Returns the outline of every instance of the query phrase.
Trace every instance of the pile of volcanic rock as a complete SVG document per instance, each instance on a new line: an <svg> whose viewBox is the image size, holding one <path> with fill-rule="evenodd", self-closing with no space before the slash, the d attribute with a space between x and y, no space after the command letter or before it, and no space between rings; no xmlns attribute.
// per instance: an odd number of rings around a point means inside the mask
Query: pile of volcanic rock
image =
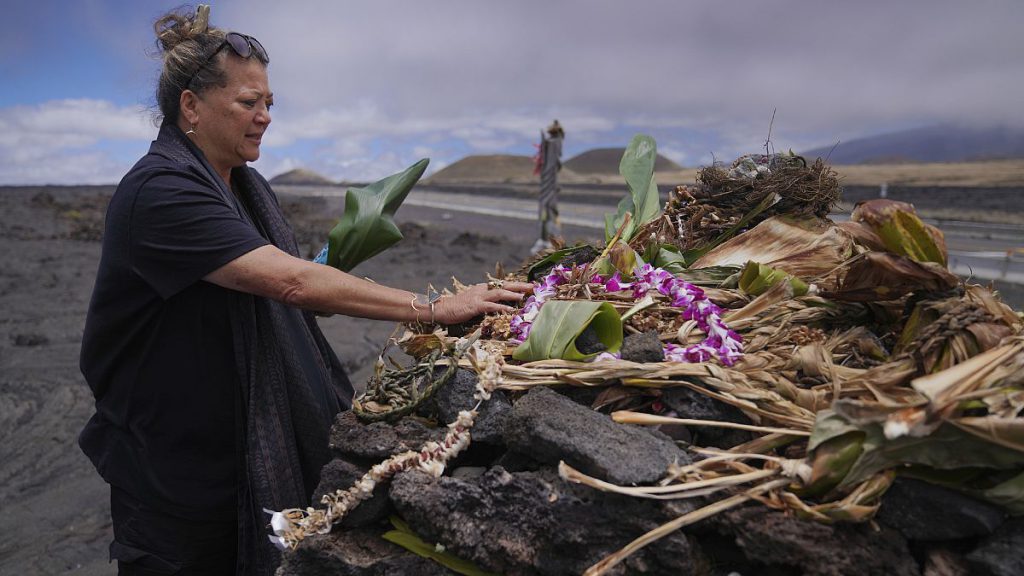
<svg viewBox="0 0 1024 576"><path fill-rule="evenodd" d="M659 429L621 424L590 408L598 391L586 389L536 387L525 393L497 393L483 405L472 432L472 443L438 479L418 471L400 473L390 482L384 483L329 534L309 537L294 550L285 552L278 576L454 574L443 566L381 538L393 514L403 519L423 540L472 563L485 572L508 575L576 575L656 527L710 502L702 499L652 500L607 493L561 480L556 468L561 460L587 474L620 485L652 485L664 476L672 463L689 463L691 456L679 446L689 440L697 445L727 448L752 439L748 432L702 427ZM879 513L871 523L827 525L800 519L757 502L722 513L671 534L642 549L611 570L611 574L897 575L1024 574L1024 518L1009 518L1001 508L926 483L900 478L886 495ZM315 503L323 493L348 488L376 463L444 436L444 423L454 421L458 411L471 408L476 374L461 370L431 400L418 417L407 417L395 423L361 423L351 411L338 415L330 440L335 459L324 467ZM750 423L739 410L687 389L666 389L660 401L683 417Z"/></svg>

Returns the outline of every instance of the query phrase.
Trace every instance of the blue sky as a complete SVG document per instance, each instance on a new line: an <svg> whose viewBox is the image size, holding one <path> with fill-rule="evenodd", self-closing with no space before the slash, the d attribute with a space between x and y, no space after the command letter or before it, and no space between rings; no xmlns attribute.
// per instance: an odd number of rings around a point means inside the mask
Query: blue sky
<svg viewBox="0 0 1024 576"><path fill-rule="evenodd" d="M778 149L804 149L867 135L942 122L977 124L1021 123L1020 102L1024 101L1024 3L1014 0L882 2L759 1L461 0L364 2L344 1L212 1L211 23L258 37L271 54L270 79L277 103L258 167L268 177L295 167L310 168L335 179L368 180L391 174L421 157L431 157L434 171L469 154L532 154L538 131L557 117L567 129L566 157L598 146L624 146L635 132L649 133L657 139L660 152L689 167L760 149L776 109L772 139ZM177 3L68 0L7 3L0 31L0 184L115 183L145 150L155 134L151 96L158 72L151 22Z"/></svg>

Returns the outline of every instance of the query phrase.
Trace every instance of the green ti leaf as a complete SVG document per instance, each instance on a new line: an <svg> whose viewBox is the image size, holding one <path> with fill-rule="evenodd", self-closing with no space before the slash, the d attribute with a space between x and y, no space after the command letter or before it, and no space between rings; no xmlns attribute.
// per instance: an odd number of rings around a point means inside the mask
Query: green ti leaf
<svg viewBox="0 0 1024 576"><path fill-rule="evenodd" d="M655 267L664 269L669 272L675 275L683 273L686 269L686 263L685 259L680 252L678 247L670 244L660 244L656 242L651 242L646 247L644 253L643 258Z"/></svg>
<svg viewBox="0 0 1024 576"><path fill-rule="evenodd" d="M421 538L402 520L396 516L392 516L388 519L396 529L383 533L382 538L396 544L417 555L435 561L452 571L465 576L499 576L495 573L484 571L471 562L429 544Z"/></svg>
<svg viewBox="0 0 1024 576"><path fill-rule="evenodd" d="M623 241L628 242L643 224L660 216L661 212L660 199L654 175L654 167L657 156L656 142L652 137L639 134L633 137L620 162L619 172L624 177L630 193L618 203L616 215L605 215L605 228L606 242L611 240L623 224L627 211L633 215L623 231L621 237Z"/></svg>
<svg viewBox="0 0 1024 576"><path fill-rule="evenodd" d="M782 270L752 261L748 261L741 272L739 280L739 289L752 296L759 296L776 284L782 281L788 280L793 289L793 296L802 296L808 293L809 288L807 284L798 278L789 274Z"/></svg>
<svg viewBox="0 0 1024 576"><path fill-rule="evenodd" d="M592 328L608 352L617 352L621 346L623 338L622 320L612 305L608 302L551 300L544 303L532 326L527 340L514 351L513 358L522 361L531 361L549 359L562 359L574 361L581 361L594 357L597 353L583 354L575 347L575 341L588 327Z"/></svg>
<svg viewBox="0 0 1024 576"><path fill-rule="evenodd" d="M988 489L975 493L975 495L1002 506L1010 513L1017 516L1024 515L1024 470L1008 480Z"/></svg>
<svg viewBox="0 0 1024 576"><path fill-rule="evenodd" d="M388 177L362 188L349 188L346 193L344 214L338 223L329 233L327 264L343 271L349 271L362 262L385 250L404 237L393 221L393 215L426 169L429 159L422 159L402 172Z"/></svg>
<svg viewBox="0 0 1024 576"><path fill-rule="evenodd" d="M578 253L583 253L586 251L594 251L593 247L586 244L580 244L573 246L560 249L550 253L530 266L527 271L527 277L529 282L535 282L538 280L554 266L569 258L575 258Z"/></svg>

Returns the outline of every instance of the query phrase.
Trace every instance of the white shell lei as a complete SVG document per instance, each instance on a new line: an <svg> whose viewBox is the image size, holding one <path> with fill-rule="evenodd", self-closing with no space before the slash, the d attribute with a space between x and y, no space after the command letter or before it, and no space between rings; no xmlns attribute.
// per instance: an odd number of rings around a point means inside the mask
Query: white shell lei
<svg viewBox="0 0 1024 576"><path fill-rule="evenodd" d="M408 451L394 456L374 466L350 488L323 495L321 502L326 508L288 509L277 512L265 510L271 516L270 525L275 534L267 537L281 549L293 549L308 535L329 533L333 526L362 501L369 499L378 483L391 478L401 471L417 469L438 478L443 474L447 462L469 446L471 439L470 432L481 403L490 398L492 391L502 382L501 365L504 359L499 355L489 353L475 343L469 355L478 372L478 380L474 397L477 403L473 410L460 411L455 421L448 425L449 430L441 442L431 441L426 443L417 451Z"/></svg>

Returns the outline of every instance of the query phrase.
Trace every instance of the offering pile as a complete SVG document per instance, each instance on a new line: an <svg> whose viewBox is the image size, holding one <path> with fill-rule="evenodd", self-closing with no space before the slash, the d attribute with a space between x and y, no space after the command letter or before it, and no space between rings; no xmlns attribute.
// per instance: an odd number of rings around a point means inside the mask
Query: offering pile
<svg viewBox="0 0 1024 576"><path fill-rule="evenodd" d="M330 441L337 458L324 468L318 498L323 507L274 513L272 538L285 550L282 574L640 574L792 573L821 574L1022 573L1024 501L1024 341L1021 317L988 288L964 282L948 270L942 232L922 222L908 204L879 199L859 204L845 223L827 218L841 191L836 174L820 160L811 164L792 154L746 155L731 165L703 168L694 187L677 187L662 207L653 175L655 141L638 135L627 149L620 167L630 192L606 220L605 246L568 246L543 255L514 274L497 273L492 282L526 279L535 283L534 294L518 311L446 330L411 325L395 343L414 360L404 368L385 355L354 410L339 416Z"/></svg>

